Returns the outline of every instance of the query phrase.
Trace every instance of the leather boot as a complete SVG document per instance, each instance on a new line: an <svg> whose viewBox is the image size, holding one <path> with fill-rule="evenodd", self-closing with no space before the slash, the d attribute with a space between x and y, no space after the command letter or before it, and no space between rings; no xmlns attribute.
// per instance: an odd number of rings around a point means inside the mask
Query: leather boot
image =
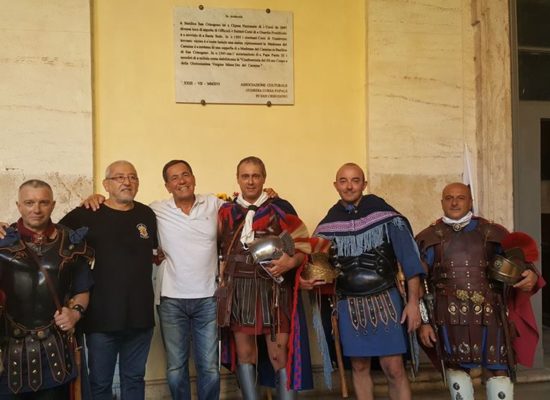
<svg viewBox="0 0 550 400"><path fill-rule="evenodd" d="M286 368L281 368L277 373L277 388L278 400L295 400L297 397L296 391L292 390L287 390L287 375Z"/></svg>
<svg viewBox="0 0 550 400"><path fill-rule="evenodd" d="M237 367L237 376L240 388L242 394L243 400L259 400L258 390L256 384L256 369L255 365L251 364L239 364Z"/></svg>

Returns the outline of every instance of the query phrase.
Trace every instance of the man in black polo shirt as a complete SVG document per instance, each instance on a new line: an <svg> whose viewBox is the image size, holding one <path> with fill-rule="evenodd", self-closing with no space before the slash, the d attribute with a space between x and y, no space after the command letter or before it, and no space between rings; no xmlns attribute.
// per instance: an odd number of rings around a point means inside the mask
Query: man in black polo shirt
<svg viewBox="0 0 550 400"><path fill-rule="evenodd" d="M59 222L73 228L88 226L87 242L96 250L96 262L93 271L94 285L84 323L89 357L90 382L94 400L112 400L112 384L115 367L118 355L122 398L136 400L144 399L144 383L145 367L152 337L154 324L153 304L154 298L151 278L153 250L157 248L157 229L155 215L150 208L134 200L138 190L139 180L134 166L126 161L117 161L107 167L103 185L109 196L102 207L96 211L78 206Z"/></svg>

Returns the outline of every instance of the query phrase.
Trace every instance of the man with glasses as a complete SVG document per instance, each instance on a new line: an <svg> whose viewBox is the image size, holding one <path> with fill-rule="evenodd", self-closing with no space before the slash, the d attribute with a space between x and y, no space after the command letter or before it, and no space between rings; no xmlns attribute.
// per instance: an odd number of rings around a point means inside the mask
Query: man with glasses
<svg viewBox="0 0 550 400"><path fill-rule="evenodd" d="M157 228L155 215L149 207L134 200L139 186L138 175L133 165L126 161L115 161L107 167L103 185L108 194L103 206L96 211L82 207L75 208L59 222L74 229L84 226L90 228L86 240L96 251L96 262L93 271L94 285L86 315L83 321L89 357L90 384L94 400L112 400L112 384L116 362L118 356L122 398L135 400L144 399L144 381L145 369L154 327L152 273L153 252L157 247Z"/></svg>

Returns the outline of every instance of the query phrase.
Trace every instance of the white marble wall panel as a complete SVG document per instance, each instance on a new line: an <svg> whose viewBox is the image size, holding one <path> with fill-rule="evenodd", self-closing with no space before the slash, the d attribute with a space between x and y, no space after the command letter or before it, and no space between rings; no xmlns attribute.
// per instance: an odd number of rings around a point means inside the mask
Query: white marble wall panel
<svg viewBox="0 0 550 400"><path fill-rule="evenodd" d="M58 204L54 219L58 218L65 212L78 204L81 194L89 193L92 187L93 159L92 126L90 9L89 0L51 0L47 1L31 0L0 0L0 113L2 145L0 149L0 204L2 208L0 219L11 220L18 216L14 204L17 188L25 179L36 178L44 179L53 185Z"/></svg>
<svg viewBox="0 0 550 400"><path fill-rule="evenodd" d="M481 206L479 212L506 224L510 223L511 204L505 196L486 196L490 192L499 192L498 187L511 180L511 173L506 163L493 162L492 148L496 146L506 153L511 155L511 145L508 141L510 108L501 93L510 89L509 62L509 51L500 45L507 42L507 27L502 25L508 11L495 3L481 1L481 11L476 0L433 0L429 1L369 0L367 12L368 132L368 171L370 191L384 196L411 218L414 228L419 229L441 214L439 201L441 190L446 183L462 179L464 149L465 143L471 150L475 185ZM505 121L495 129L496 124L490 122L494 120ZM500 184L495 183L495 176L499 177Z"/></svg>

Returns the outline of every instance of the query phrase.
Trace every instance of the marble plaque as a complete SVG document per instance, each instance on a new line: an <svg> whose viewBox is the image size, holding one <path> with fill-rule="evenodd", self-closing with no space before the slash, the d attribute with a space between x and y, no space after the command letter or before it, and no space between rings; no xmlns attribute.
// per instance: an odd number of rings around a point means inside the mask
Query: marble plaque
<svg viewBox="0 0 550 400"><path fill-rule="evenodd" d="M286 105L294 103L293 73L293 27L292 12L244 9L206 9L177 7L174 13L175 70L176 102L185 103L275 104Z"/></svg>

